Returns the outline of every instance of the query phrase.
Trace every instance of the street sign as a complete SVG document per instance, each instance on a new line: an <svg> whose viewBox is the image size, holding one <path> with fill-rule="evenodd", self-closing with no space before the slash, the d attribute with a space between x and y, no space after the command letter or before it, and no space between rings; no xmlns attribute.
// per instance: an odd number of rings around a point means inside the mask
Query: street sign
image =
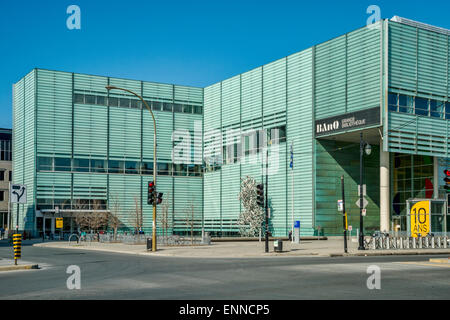
<svg viewBox="0 0 450 320"><path fill-rule="evenodd" d="M367 196L366 184L364 184L363 187L363 197L366 196ZM358 186L358 195L359 197L361 193L360 189L361 191L361 188L359 184Z"/></svg>
<svg viewBox="0 0 450 320"><path fill-rule="evenodd" d="M338 200L338 211L341 212L343 211L343 200Z"/></svg>
<svg viewBox="0 0 450 320"><path fill-rule="evenodd" d="M421 237L427 236L430 231L430 201L421 201L413 205L410 212L410 223L411 237L416 237L420 234Z"/></svg>
<svg viewBox="0 0 450 320"><path fill-rule="evenodd" d="M56 228L58 229L62 229L63 227L63 218L56 218Z"/></svg>
<svg viewBox="0 0 450 320"><path fill-rule="evenodd" d="M294 157L293 150L293 146L291 143L290 150L290 168L293 169L293 163Z"/></svg>
<svg viewBox="0 0 450 320"><path fill-rule="evenodd" d="M25 185L16 184L12 184L10 190L10 201L11 203L15 203L26 204L27 202L27 189Z"/></svg>
<svg viewBox="0 0 450 320"><path fill-rule="evenodd" d="M363 196L363 209L365 209L367 207L368 203L367 198L366 200ZM356 203L356 204L359 209L360 205L360 199L358 199Z"/></svg>
<svg viewBox="0 0 450 320"><path fill-rule="evenodd" d="M300 228L300 221L295 221L294 226L294 228Z"/></svg>

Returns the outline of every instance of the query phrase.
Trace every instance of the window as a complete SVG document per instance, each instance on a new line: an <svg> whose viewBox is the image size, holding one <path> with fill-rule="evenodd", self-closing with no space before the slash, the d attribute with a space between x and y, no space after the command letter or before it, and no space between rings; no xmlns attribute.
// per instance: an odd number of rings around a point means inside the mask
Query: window
<svg viewBox="0 0 450 320"><path fill-rule="evenodd" d="M82 94L75 93L74 96L74 103L83 104L84 104L84 95Z"/></svg>
<svg viewBox="0 0 450 320"><path fill-rule="evenodd" d="M432 100L430 100L430 116L433 117L440 118L444 118L444 102L440 101Z"/></svg>
<svg viewBox="0 0 450 320"><path fill-rule="evenodd" d="M281 127L277 127L270 129L269 138L273 140L272 143L276 143L285 142L286 140L286 126L279 126Z"/></svg>
<svg viewBox="0 0 450 320"><path fill-rule="evenodd" d="M54 162L55 171L71 171L71 159L69 158L56 158L55 157Z"/></svg>
<svg viewBox="0 0 450 320"><path fill-rule="evenodd" d="M111 173L119 173L123 174L124 172L124 162L122 161L113 160L109 160L108 167L108 172Z"/></svg>
<svg viewBox="0 0 450 320"><path fill-rule="evenodd" d="M146 175L152 175L153 173L153 163L151 162L145 162L141 163L141 174Z"/></svg>
<svg viewBox="0 0 450 320"><path fill-rule="evenodd" d="M179 113L183 112L183 105L179 104L174 104L173 107L173 111Z"/></svg>
<svg viewBox="0 0 450 320"><path fill-rule="evenodd" d="M0 181L4 181L5 175L5 171L1 170L0 171Z"/></svg>
<svg viewBox="0 0 450 320"><path fill-rule="evenodd" d="M114 97L109 97L108 100L108 105L114 107L118 107L119 103L119 99Z"/></svg>
<svg viewBox="0 0 450 320"><path fill-rule="evenodd" d="M445 108L446 118L446 119L450 119L450 102L446 102L445 105L444 110Z"/></svg>
<svg viewBox="0 0 450 320"><path fill-rule="evenodd" d="M184 105L183 108L183 112L186 113L192 113L193 106L189 105Z"/></svg>
<svg viewBox="0 0 450 320"><path fill-rule="evenodd" d="M130 99L126 98L120 98L119 101L119 105L120 107L129 108L130 106Z"/></svg>
<svg viewBox="0 0 450 320"><path fill-rule="evenodd" d="M415 100L415 114L418 115L424 116L428 116L428 99L427 99L416 97Z"/></svg>
<svg viewBox="0 0 450 320"><path fill-rule="evenodd" d="M0 201L4 201L4 191L0 191Z"/></svg>
<svg viewBox="0 0 450 320"><path fill-rule="evenodd" d="M161 111L162 109L162 103L160 102L154 101L152 102L148 101L149 107L150 105L152 106L152 110L155 111Z"/></svg>
<svg viewBox="0 0 450 320"><path fill-rule="evenodd" d="M163 111L172 112L172 105L173 104L169 103L164 102L163 105Z"/></svg>
<svg viewBox="0 0 450 320"><path fill-rule="evenodd" d="M96 96L94 95L85 95L85 104L90 104L92 105L96 104Z"/></svg>
<svg viewBox="0 0 450 320"><path fill-rule="evenodd" d="M186 176L187 174L187 166L184 164L174 164L173 167L173 175L176 176Z"/></svg>
<svg viewBox="0 0 450 320"><path fill-rule="evenodd" d="M158 163L158 175L170 175L170 168L168 163Z"/></svg>
<svg viewBox="0 0 450 320"><path fill-rule="evenodd" d="M91 159L91 172L101 173L105 173L106 171L106 160L103 160Z"/></svg>
<svg viewBox="0 0 450 320"><path fill-rule="evenodd" d="M139 169L138 162L132 161L126 161L125 166L125 173L128 174L139 174Z"/></svg>
<svg viewBox="0 0 450 320"><path fill-rule="evenodd" d="M73 166L75 167L73 168L75 172L89 172L90 161L87 159L74 159Z"/></svg>
<svg viewBox="0 0 450 320"><path fill-rule="evenodd" d="M53 171L53 158L47 157L38 157L37 166L38 166L37 170L40 171Z"/></svg>
<svg viewBox="0 0 450 320"><path fill-rule="evenodd" d="M12 171L9 171L9 181L12 181Z"/></svg>
<svg viewBox="0 0 450 320"><path fill-rule="evenodd" d="M139 100L130 100L130 104L131 108L140 109L141 107L141 101Z"/></svg>
<svg viewBox="0 0 450 320"><path fill-rule="evenodd" d="M398 96L397 94L389 93L388 99L389 111L392 111L397 112L398 110Z"/></svg>
<svg viewBox="0 0 450 320"><path fill-rule="evenodd" d="M202 114L202 106L193 106L194 110L194 114Z"/></svg>
<svg viewBox="0 0 450 320"><path fill-rule="evenodd" d="M398 98L399 104L399 112L408 113L412 113L413 109L413 104L414 98L410 96L401 95L400 94Z"/></svg>
<svg viewBox="0 0 450 320"><path fill-rule="evenodd" d="M106 97L102 96L97 96L96 103L98 105L106 105Z"/></svg>

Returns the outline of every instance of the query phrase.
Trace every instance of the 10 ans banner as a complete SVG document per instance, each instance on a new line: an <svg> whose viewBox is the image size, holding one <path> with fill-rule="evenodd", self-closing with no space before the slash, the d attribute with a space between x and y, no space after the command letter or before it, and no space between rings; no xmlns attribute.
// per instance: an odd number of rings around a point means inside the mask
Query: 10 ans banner
<svg viewBox="0 0 450 320"><path fill-rule="evenodd" d="M410 213L410 226L411 236L416 238L420 235L422 237L427 236L431 230L430 221L430 207L431 201L420 201L412 206Z"/></svg>

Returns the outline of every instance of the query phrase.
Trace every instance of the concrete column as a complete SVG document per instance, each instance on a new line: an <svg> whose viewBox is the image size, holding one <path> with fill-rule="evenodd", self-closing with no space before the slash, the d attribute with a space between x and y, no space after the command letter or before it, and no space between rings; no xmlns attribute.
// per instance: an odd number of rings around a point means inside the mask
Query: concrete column
<svg viewBox="0 0 450 320"><path fill-rule="evenodd" d="M384 152L382 146L382 140L380 143L380 230L383 232L389 232L390 226L390 210L391 206L390 199L390 169L389 152Z"/></svg>

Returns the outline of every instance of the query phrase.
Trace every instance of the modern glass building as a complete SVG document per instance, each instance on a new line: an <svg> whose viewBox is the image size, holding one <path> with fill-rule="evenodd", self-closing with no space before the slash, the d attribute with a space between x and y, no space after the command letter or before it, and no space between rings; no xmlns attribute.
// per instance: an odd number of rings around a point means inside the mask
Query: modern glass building
<svg viewBox="0 0 450 320"><path fill-rule="evenodd" d="M181 233L186 232L186 208L195 207L196 231L203 229L217 236L238 235L237 219L243 209L238 197L242 179L249 175L259 182L267 182L270 215L269 226L274 236L287 236L294 220L301 220L301 235L314 235L320 230L326 235L342 235L342 215L337 208L337 201L341 199L341 176L344 176L348 222L355 229L359 226L358 189L359 180L360 134L372 148L371 154L363 156L367 206L364 224L366 231L375 230L407 229L406 201L412 198L445 199L443 170L447 168L450 109L450 61L449 30L431 26L402 18L395 17L362 28L205 88L196 88L93 76L36 69L14 85L14 182L27 184L30 196L27 205L20 209L22 227L37 232L54 228L54 213L62 211L68 218L79 210L110 210L113 198L120 200L125 228L132 228L131 211L142 206L145 232L151 230L151 207L146 204L146 184L153 169L152 148L152 125L150 116L133 97L104 89L108 84L126 88L143 95L157 115L158 141L158 187L169 199L170 232ZM435 232L445 231L448 220L445 209L435 213L432 228ZM181 163L173 157L181 144L185 154ZM71 219L65 219L66 229L70 229Z"/></svg>

